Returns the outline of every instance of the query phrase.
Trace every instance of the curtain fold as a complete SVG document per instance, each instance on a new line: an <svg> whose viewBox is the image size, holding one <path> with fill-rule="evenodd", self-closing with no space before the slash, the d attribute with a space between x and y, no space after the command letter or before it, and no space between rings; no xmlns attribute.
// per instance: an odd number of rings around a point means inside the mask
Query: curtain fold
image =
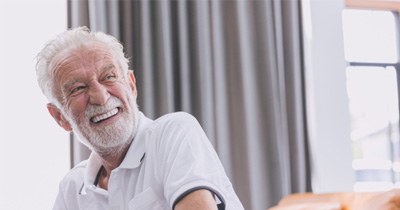
<svg viewBox="0 0 400 210"><path fill-rule="evenodd" d="M246 209L266 209L275 204L282 196L295 192L310 191L310 167L309 163L304 100L305 98L303 73L300 1L275 1L265 0L251 1L235 0L193 1L179 0L149 1L141 0L129 1L105 0L101 1L69 0L69 27L86 25L92 30L109 33L117 37L124 45L137 79L138 101L141 110L149 117L155 118L169 112L184 111L191 113L198 119L215 148L236 191ZM75 143L73 153L82 153L85 149ZM73 160L75 164L85 156L81 155Z"/></svg>

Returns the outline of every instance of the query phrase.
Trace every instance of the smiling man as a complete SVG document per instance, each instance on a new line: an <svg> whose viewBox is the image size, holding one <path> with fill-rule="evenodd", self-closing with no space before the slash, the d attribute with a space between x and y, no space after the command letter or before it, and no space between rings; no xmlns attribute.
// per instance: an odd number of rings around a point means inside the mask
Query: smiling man
<svg viewBox="0 0 400 210"><path fill-rule="evenodd" d="M132 209L145 210L172 209L181 210L202 209L243 209L226 174L218 157L204 132L195 118L187 113L171 113L154 120L149 119L139 110L136 102L137 92L134 74L128 70L128 61L124 55L122 45L113 37L100 32L90 32L87 28L82 27L66 31L47 44L37 57L37 70L38 83L49 102L47 106L49 112L58 124L68 132L74 132L79 138L92 152L88 160L81 162L70 171L61 182L59 192L53 208L57 210L69 209L74 210L82 209L89 210Z"/></svg>

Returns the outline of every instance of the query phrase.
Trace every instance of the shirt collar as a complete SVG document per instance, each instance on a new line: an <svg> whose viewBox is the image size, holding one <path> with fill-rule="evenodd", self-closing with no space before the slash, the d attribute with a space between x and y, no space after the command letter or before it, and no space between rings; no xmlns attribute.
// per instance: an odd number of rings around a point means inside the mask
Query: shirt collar
<svg viewBox="0 0 400 210"><path fill-rule="evenodd" d="M150 119L144 116L144 115L141 111L139 119L137 132L130 146L124 159L118 168L124 168L129 169L138 167L141 163L143 156L144 158L145 152L145 140L146 140L145 136L146 132L153 121L153 120Z"/></svg>
<svg viewBox="0 0 400 210"><path fill-rule="evenodd" d="M102 164L101 159L95 152L92 152L89 158L85 169L84 178L84 183L85 187L91 186L95 187L94 184L95 179L100 168ZM86 193L81 193L84 194Z"/></svg>
<svg viewBox="0 0 400 210"><path fill-rule="evenodd" d="M145 116L142 112L139 112L139 118L138 123L137 132L130 146L124 159L118 168L132 169L138 167L141 163L142 159L145 154L145 135L146 131L149 127L153 121ZM95 187L94 182L97 174L102 164L101 158L94 152L92 152L88 160L84 175L84 186L91 186Z"/></svg>

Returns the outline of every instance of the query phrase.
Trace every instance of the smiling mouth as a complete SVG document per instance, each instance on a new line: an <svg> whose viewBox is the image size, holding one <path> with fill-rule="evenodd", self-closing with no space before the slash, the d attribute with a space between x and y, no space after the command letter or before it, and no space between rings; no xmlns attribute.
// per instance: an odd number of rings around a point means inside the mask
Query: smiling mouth
<svg viewBox="0 0 400 210"><path fill-rule="evenodd" d="M91 122L97 124L112 117L116 115L120 112L120 109L119 108L115 108L105 113L95 116L90 119Z"/></svg>

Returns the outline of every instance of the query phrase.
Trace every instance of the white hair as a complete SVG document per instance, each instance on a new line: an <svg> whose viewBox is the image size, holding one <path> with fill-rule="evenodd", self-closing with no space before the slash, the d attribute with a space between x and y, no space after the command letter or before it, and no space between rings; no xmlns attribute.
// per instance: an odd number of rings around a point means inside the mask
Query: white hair
<svg viewBox="0 0 400 210"><path fill-rule="evenodd" d="M76 50L80 48L89 46L96 43L102 43L109 49L111 54L117 59L121 69L122 69L124 75L128 75L128 66L129 60L125 57L122 44L114 37L101 32L92 32L86 27L80 27L68 30L60 34L54 39L48 42L37 56L36 71L38 83L43 93L51 103L54 103L58 108L62 104L57 99L55 94L54 77L54 72L55 68L51 65L56 56L60 54Z"/></svg>

